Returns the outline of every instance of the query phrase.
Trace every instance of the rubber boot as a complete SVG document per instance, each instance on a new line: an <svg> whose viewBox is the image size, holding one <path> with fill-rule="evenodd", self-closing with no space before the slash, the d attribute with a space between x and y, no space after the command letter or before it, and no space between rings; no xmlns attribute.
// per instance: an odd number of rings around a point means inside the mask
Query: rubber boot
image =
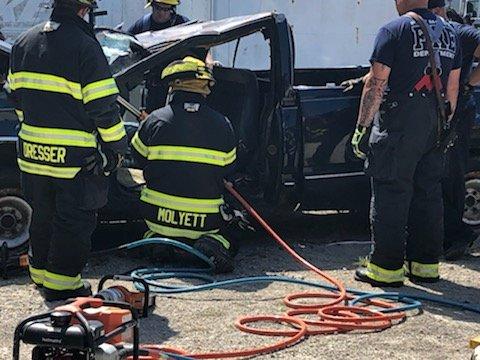
<svg viewBox="0 0 480 360"><path fill-rule="evenodd" d="M230 254L230 251L223 246L220 242L210 237L206 236L203 236L194 243L194 248L202 253L208 257L213 263L215 267L214 270L215 273L228 273L233 271L234 267L234 262L233 258Z"/></svg>
<svg viewBox="0 0 480 360"><path fill-rule="evenodd" d="M43 287L42 291L45 301L50 302L57 301L61 301L73 298L80 297L87 297L92 296L91 285L87 280L82 280L83 286L77 289L73 290L62 290L64 291L55 290Z"/></svg>

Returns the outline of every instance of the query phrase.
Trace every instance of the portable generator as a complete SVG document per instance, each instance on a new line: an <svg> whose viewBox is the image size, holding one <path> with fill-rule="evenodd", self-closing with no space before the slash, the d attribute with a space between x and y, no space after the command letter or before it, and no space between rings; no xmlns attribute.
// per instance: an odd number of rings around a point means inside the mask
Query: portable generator
<svg viewBox="0 0 480 360"><path fill-rule="evenodd" d="M16 328L14 337L13 360L20 360L20 343L35 345L32 354L32 360L107 360L138 359L139 349L139 337L137 311L129 304L125 303L107 301L97 298L77 298L68 304L60 306L49 312L28 318L21 322Z"/></svg>

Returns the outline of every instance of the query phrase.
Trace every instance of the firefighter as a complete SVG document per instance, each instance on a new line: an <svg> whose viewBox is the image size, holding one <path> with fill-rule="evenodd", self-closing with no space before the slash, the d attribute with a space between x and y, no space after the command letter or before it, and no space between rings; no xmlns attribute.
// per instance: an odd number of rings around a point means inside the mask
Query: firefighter
<svg viewBox="0 0 480 360"><path fill-rule="evenodd" d="M361 158L367 157L361 145L369 127L374 120L371 131L366 169L371 178L372 190L371 226L374 245L367 266L356 271L355 278L359 281L370 283L374 286L403 286L405 273L413 281L434 282L439 280L439 257L442 253L443 231L443 208L440 182L444 165L444 149L438 145L439 137L438 131L440 118L437 114L438 104L431 75L430 57L424 33L408 12L412 11L421 16L427 25L435 49L439 50L434 55L440 68L435 69L441 77L440 84L452 108L456 107L461 64L460 44L452 26L427 10L428 0L396 0L396 7L401 17L382 27L377 36L371 62L372 66L365 82L356 129L352 141L354 153Z"/></svg>
<svg viewBox="0 0 480 360"><path fill-rule="evenodd" d="M163 30L167 28L185 23L191 21L186 17L177 13L176 8L180 2L179 0L147 0L147 4L146 7L152 7L152 12L145 15L134 23L127 31L129 34L134 35L148 31L154 31Z"/></svg>
<svg viewBox="0 0 480 360"><path fill-rule="evenodd" d="M457 110L453 121L458 137L454 145L447 153L447 173L442 182L442 186L444 206L444 223L445 227L444 250L444 255L447 260L455 260L461 258L477 237L474 231L468 225L463 222L463 216L465 204L465 174L468 169L470 133L476 113L475 102L473 96L473 87L480 84L480 66L472 72L473 59L480 57L480 32L472 26L463 24L463 19L451 11L448 17L459 38L462 49L462 67L460 81L460 87ZM447 14L444 0L429 0L429 8L437 15L447 19Z"/></svg>
<svg viewBox="0 0 480 360"><path fill-rule="evenodd" d="M173 26L179 25L191 21L186 17L177 13L176 8L180 2L179 0L147 0L147 4L146 7L152 7L152 12L145 15L134 23L127 31L132 35L136 35L148 31L154 31L163 30ZM165 98L167 90L160 83L160 72L152 71L150 75L147 77L146 86L147 91L145 108L147 113L149 113L158 108L165 105Z"/></svg>
<svg viewBox="0 0 480 360"><path fill-rule="evenodd" d="M128 145L125 130L115 102L118 90L105 57L90 25L83 19L95 5L95 0L55 0L50 20L34 27L19 37L12 49L8 82L10 96L16 106L21 122L18 146L18 164L23 176L24 190L33 207L33 217L30 232L31 239L30 274L32 281L40 288L46 301L54 301L91 294L90 283L81 279L81 273L86 263L90 249L90 238L96 226L96 211L106 204L108 191L106 174L114 170Z"/></svg>
<svg viewBox="0 0 480 360"><path fill-rule="evenodd" d="M206 102L206 98L215 82L211 70L203 61L193 57L186 57L167 66L162 73L162 78L169 86L169 105L152 112L142 124L132 140L134 158L138 166L144 170L146 186L141 195L145 221L150 231L146 237L159 236L178 239L190 244L213 260L216 272L220 273L233 271L233 259L236 249L231 224L224 221L223 216L228 215L223 198L223 180L232 170L236 156L236 141L232 127L228 119L208 106Z"/></svg>

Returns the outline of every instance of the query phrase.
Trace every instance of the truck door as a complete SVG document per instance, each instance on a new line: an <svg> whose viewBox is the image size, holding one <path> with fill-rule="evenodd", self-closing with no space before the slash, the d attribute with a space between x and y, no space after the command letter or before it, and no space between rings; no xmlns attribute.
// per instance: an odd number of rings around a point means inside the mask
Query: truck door
<svg viewBox="0 0 480 360"><path fill-rule="evenodd" d="M294 42L292 30L290 26L283 15L276 15L275 20L275 30L271 39L272 64L273 96L275 107L271 115L266 122L265 141L265 155L266 171L264 185L264 199L270 204L283 211L292 211L301 200L303 180L303 154L301 121L298 106L292 88L294 81Z"/></svg>
<svg viewBox="0 0 480 360"><path fill-rule="evenodd" d="M355 157L351 148L350 143L357 119L360 96L359 91L344 93L343 88L336 86L297 86L296 89L302 120L303 146L303 169L304 191L302 204L305 208L320 209L349 209L369 199L368 180L364 175L363 168L363 162Z"/></svg>

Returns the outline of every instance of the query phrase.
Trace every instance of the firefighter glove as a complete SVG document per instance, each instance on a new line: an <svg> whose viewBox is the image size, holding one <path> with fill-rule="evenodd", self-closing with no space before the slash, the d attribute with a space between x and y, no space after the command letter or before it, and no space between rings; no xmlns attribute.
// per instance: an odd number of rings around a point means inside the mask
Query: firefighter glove
<svg viewBox="0 0 480 360"><path fill-rule="evenodd" d="M360 148L360 144L362 143L362 139L364 138L367 133L367 128L363 126L359 125L357 125L353 136L351 142L353 150L354 153L357 158L364 160L366 159L366 155Z"/></svg>
<svg viewBox="0 0 480 360"><path fill-rule="evenodd" d="M244 231L249 230L254 232L255 230L248 220L246 214L229 206L227 203L220 206L220 212L224 221L230 224L234 224L242 230Z"/></svg>
<svg viewBox="0 0 480 360"><path fill-rule="evenodd" d="M121 156L121 155L110 150L106 149L102 149L100 153L102 159L102 163L103 173L107 176L111 174L113 172L120 166L122 157Z"/></svg>

